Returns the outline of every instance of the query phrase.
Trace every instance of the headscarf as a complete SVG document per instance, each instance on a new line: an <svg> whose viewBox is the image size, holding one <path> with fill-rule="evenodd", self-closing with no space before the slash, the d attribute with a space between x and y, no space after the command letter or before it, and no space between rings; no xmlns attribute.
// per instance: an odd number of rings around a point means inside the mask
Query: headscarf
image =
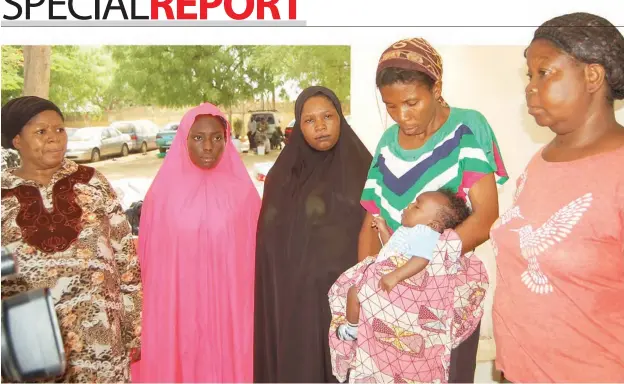
<svg viewBox="0 0 624 384"><path fill-rule="evenodd" d="M336 177L336 184L345 190L349 189L351 183L346 183L347 179L357 179L359 170L365 173L360 183L364 183L372 157L357 135L347 122L343 113L341 104L334 92L327 88L320 86L313 86L304 90L298 97L295 104L295 123L288 143L266 177L272 177L273 183L266 183L264 199L274 197L271 188L279 189L278 194L285 197L295 195L302 187L302 182L306 182L313 176ZM335 147L328 151L319 151L314 149L306 142L301 129L301 115L305 103L309 98L320 95L327 97L335 107L340 117L340 136ZM361 160L369 159L367 164L363 165Z"/></svg>
<svg viewBox="0 0 624 384"><path fill-rule="evenodd" d="M383 70L389 68L396 68L424 73L430 77L436 82L442 83L443 67L442 57L424 38L411 38L409 39L404 39L394 43L383 52L379 61L376 74L378 74ZM438 101L444 106L448 105L441 96Z"/></svg>
<svg viewBox="0 0 624 384"><path fill-rule="evenodd" d="M176 361L180 356L180 347L192 345L198 340L209 339L218 344L213 347L207 346L193 359L205 359L206 348L227 358L236 354L237 358L229 363L237 367L220 366L216 360L205 362L205 368L193 376L193 380L206 381L222 380L231 381L250 381L252 376L252 349L251 344L253 328L253 289L255 246L255 236L260 205L260 197L231 139L231 127L220 110L212 104L205 103L187 112L182 119L170 149L146 196L141 210L139 244L139 251L144 287L144 297L142 362L140 372L141 381L180 381L180 366L186 363ZM221 159L215 168L206 170L193 164L189 156L187 141L190 129L197 117L203 115L212 115L226 122L226 143ZM192 336L196 340L189 340L193 332L176 330L175 327L192 328L196 323L207 324L200 335ZM165 335L157 335L162 326L173 329ZM222 319L231 319L227 325Z"/></svg>
<svg viewBox="0 0 624 384"><path fill-rule="evenodd" d="M615 99L624 99L624 36L611 22L599 16L582 12L577 12L556 17L545 22L535 31L533 42L537 39L544 39L550 41L563 51L584 63L602 65L606 73L606 80L611 90L611 96Z"/></svg>
<svg viewBox="0 0 624 384"><path fill-rule="evenodd" d="M287 381L297 377L304 377L308 380L318 381L323 372L331 372L327 332L331 316L327 304L327 292L340 274L357 262L358 236L365 214L360 199L372 157L345 119L339 100L331 90L316 86L305 89L297 99L295 107L295 124L288 143L267 175L257 238L256 267L255 379L261 381ZM321 95L331 100L340 117L340 136L335 146L327 151L316 151L306 142L301 129L301 117L304 104L310 97ZM294 372L302 368L299 363L291 363L304 358L303 354L319 356L316 360L305 363L305 372ZM271 362L278 362L280 374L276 377L269 373L275 368ZM282 337L275 336L278 328ZM267 353L275 356L261 357ZM321 359L324 352L327 359Z"/></svg>
<svg viewBox="0 0 624 384"><path fill-rule="evenodd" d="M21 131L28 121L38 114L47 110L51 110L57 112L63 119L63 115L58 107L50 101L36 96L26 96L10 100L1 108L1 125L2 129L1 138L1 144L3 148L11 149L15 149L13 145L12 141Z"/></svg>

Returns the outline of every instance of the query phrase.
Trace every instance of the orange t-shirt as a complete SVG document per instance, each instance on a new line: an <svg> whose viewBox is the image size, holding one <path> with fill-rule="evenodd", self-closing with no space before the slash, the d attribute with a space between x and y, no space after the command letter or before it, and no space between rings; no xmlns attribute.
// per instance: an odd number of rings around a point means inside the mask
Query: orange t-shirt
<svg viewBox="0 0 624 384"><path fill-rule="evenodd" d="M513 207L500 217L493 227L491 236L497 262L497 286L495 294L493 315L498 367L511 382L624 382L624 147L614 151L564 163L550 163L543 160L540 151L532 160L518 181Z"/></svg>

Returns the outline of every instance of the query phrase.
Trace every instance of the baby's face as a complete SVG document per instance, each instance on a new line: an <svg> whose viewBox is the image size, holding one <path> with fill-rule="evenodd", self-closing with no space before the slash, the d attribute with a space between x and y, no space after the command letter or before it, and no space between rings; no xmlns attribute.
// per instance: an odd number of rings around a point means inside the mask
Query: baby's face
<svg viewBox="0 0 624 384"><path fill-rule="evenodd" d="M428 225L436 219L439 211L444 205L448 203L447 199L443 194L436 192L426 192L416 197L418 198L403 211L401 224L406 227L413 227L417 225Z"/></svg>

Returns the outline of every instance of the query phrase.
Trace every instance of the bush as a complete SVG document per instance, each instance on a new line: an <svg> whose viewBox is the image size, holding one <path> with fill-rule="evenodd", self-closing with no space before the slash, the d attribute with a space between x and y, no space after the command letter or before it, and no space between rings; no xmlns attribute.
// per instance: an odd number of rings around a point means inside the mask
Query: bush
<svg viewBox="0 0 624 384"><path fill-rule="evenodd" d="M237 137L241 135L242 135L243 123L244 122L240 119L238 118L234 120L233 126L234 136Z"/></svg>

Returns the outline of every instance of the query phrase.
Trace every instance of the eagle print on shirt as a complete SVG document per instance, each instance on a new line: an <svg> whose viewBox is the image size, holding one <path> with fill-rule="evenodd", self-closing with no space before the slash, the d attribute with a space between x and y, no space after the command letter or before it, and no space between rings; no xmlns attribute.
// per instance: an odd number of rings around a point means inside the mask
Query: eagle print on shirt
<svg viewBox="0 0 624 384"><path fill-rule="evenodd" d="M527 270L521 274L521 280L532 292L540 294L548 294L553 292L553 287L550 283L548 278L541 270L538 260L538 256L542 255L546 250L555 246L571 234L573 228L577 225L591 205L593 198L591 193L587 193L568 204L555 213L540 227L535 229L530 225L525 225L518 229L509 229L519 234L519 240L522 256L527 260L528 264Z"/></svg>

